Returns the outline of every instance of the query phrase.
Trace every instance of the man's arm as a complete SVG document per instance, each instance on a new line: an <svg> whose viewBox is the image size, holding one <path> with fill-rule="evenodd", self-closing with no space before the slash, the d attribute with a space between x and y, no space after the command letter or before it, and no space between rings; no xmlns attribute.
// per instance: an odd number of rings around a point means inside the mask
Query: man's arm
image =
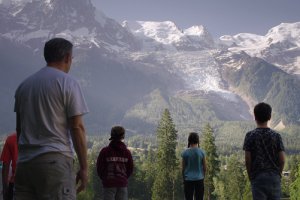
<svg viewBox="0 0 300 200"><path fill-rule="evenodd" d="M203 169L204 175L204 179L206 177L207 169L206 160L206 156L204 156L203 160L202 158Z"/></svg>
<svg viewBox="0 0 300 200"><path fill-rule="evenodd" d="M279 163L280 171L281 175L284 167L285 162L284 153L285 152L281 151L279 153Z"/></svg>
<svg viewBox="0 0 300 200"><path fill-rule="evenodd" d="M8 193L8 181L9 171L10 163L4 162L3 163L2 173L2 177L3 193L3 199L6 200L7 200L8 196L7 197Z"/></svg>
<svg viewBox="0 0 300 200"><path fill-rule="evenodd" d="M245 164L249 180L251 182L250 176L251 172L251 152L249 151L245 151Z"/></svg>
<svg viewBox="0 0 300 200"><path fill-rule="evenodd" d="M79 160L80 168L77 173L76 176L76 183L77 185L79 180L83 181L77 190L77 194L81 192L85 187L88 179L87 176L87 170L88 166L87 159L87 152L86 137L85 128L82 119L82 115L78 115L69 118L69 127L71 136L73 143L74 148L77 154L78 160Z"/></svg>
<svg viewBox="0 0 300 200"><path fill-rule="evenodd" d="M16 115L16 125L17 139L17 146L19 142L19 139L21 131L21 116L19 112L17 112Z"/></svg>

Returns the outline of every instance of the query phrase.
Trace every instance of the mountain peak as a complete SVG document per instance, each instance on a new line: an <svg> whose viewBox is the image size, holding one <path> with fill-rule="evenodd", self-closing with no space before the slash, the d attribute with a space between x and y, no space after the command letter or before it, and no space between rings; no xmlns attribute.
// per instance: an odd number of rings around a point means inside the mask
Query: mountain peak
<svg viewBox="0 0 300 200"><path fill-rule="evenodd" d="M207 32L206 28L202 25L195 25L183 31L186 32L191 32L195 34L202 34L203 32Z"/></svg>
<svg viewBox="0 0 300 200"><path fill-rule="evenodd" d="M146 51L167 50L172 51L177 51L176 42L181 41L188 42L188 40L179 28L173 22L169 21L160 22L140 21L124 21L122 26L131 31L132 34L138 38L143 44L143 50Z"/></svg>
<svg viewBox="0 0 300 200"><path fill-rule="evenodd" d="M214 40L210 33L209 33L203 25L195 26L195 25L191 27L185 30L184 29L184 33L190 37L193 42L198 44L202 47L209 49L214 47Z"/></svg>
<svg viewBox="0 0 300 200"><path fill-rule="evenodd" d="M114 20L106 17L102 12L98 10L92 5L91 0L47 0L43 1L37 0L14 0L10 2L11 5L5 9L0 7L1 11L6 11L1 13L1 19L0 26L6 28L1 28L0 35L15 41L21 42L31 47L32 49L41 48L41 44L54 37L62 37L67 39L78 45L82 45L86 47L91 47L93 44L102 50L99 51L109 53L118 52L128 50L135 50L139 49L139 44L132 34L130 33ZM6 0L1 0L1 5L8 2Z"/></svg>
<svg viewBox="0 0 300 200"><path fill-rule="evenodd" d="M174 23L170 21L159 22L141 21L124 21L122 25L125 28L131 31L133 35L137 37L142 43L144 51L158 51L162 50L173 51L192 51L206 49L210 49L214 47L214 41L210 33L206 30L204 26L194 26L190 28L183 31Z"/></svg>

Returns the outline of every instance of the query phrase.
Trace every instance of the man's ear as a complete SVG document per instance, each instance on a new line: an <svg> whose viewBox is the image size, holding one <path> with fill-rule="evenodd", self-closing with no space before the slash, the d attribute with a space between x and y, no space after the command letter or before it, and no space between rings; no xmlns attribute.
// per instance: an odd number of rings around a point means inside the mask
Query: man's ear
<svg viewBox="0 0 300 200"><path fill-rule="evenodd" d="M71 58L71 54L69 53L65 55L63 60L64 60L65 63L69 63Z"/></svg>

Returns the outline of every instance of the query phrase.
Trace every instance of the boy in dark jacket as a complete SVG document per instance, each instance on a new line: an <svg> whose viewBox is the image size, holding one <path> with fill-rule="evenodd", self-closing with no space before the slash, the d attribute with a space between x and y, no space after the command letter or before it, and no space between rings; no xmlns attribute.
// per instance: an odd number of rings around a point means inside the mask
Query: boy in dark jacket
<svg viewBox="0 0 300 200"><path fill-rule="evenodd" d="M98 157L97 164L97 172L102 181L103 187L103 200L127 200L127 187L128 179L133 172L133 161L131 153L126 146L122 141L125 137L125 129L121 126L114 126L111 130L111 141L109 145L101 150Z"/></svg>
<svg viewBox="0 0 300 200"><path fill-rule="evenodd" d="M284 148L281 136L277 132L273 130L268 127L268 122L271 118L272 108L267 104L262 102L258 104L254 107L254 115L257 126L257 128L247 133L245 137L244 143L243 150L245 150L245 163L249 179L251 182L253 200L279 200L281 195L281 175L284 165Z"/></svg>

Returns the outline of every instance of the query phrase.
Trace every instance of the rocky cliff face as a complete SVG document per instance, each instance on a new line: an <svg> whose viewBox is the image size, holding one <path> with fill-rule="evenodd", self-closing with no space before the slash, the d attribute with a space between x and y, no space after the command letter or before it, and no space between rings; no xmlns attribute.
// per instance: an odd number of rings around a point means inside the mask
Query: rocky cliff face
<svg viewBox="0 0 300 200"><path fill-rule="evenodd" d="M140 77L146 81L147 90L142 84L138 86L140 96L163 85L173 95L210 94L200 96L213 102L224 114L228 113L228 120L252 121L251 111L249 111L256 102L253 98L246 96L228 83L228 79L224 74L224 69L230 69L230 71L238 71L255 57L259 57L283 70L293 76L300 78L300 23L282 24L271 29L267 35L263 36L248 33L244 33L233 36L227 35L214 39L204 26L193 26L185 30L181 29L172 22L168 21L164 22L126 21L121 25L106 16L100 11L95 9L89 0L0 0L0 43L5 44L12 44L10 48L0 48L0 55L10 55L21 46L25 53L32 54L24 58L19 55L12 65L9 58L0 60L2 66L7 65L19 67L24 65L26 58L39 59L39 63L43 62L42 53L44 42L54 37L63 37L73 42L78 56L74 61L73 70L77 70L75 75L89 93L89 100L94 107L98 107L96 100L105 96L104 103L110 103L113 92L117 89L133 96L136 92L132 88L136 86L133 84L127 87L125 83L118 82L117 87L112 87L113 83L109 84L116 74L120 75L119 80L126 79L120 74L125 74L128 82L143 82ZM127 98L128 103L122 109L124 114L135 98ZM0 93L7 94L2 87ZM117 102L110 107L114 107L121 102ZM100 75L107 74L99 80ZM101 88L97 94L93 92ZM14 91L11 86L8 91ZM119 89L125 85L126 89ZM116 118L111 118L121 120L122 117ZM8 76L4 78L14 79ZM110 113L109 108L105 112ZM6 102L12 101L7 98ZM112 70L111 74L106 72ZM158 78L153 81L153 77Z"/></svg>
<svg viewBox="0 0 300 200"><path fill-rule="evenodd" d="M77 45L88 46L96 46L100 49L102 53L113 53L121 51L135 51L140 49L140 45L134 36L114 20L106 17L101 11L95 9L89 0L49 0L47 1L14 1L10 4L6 4L2 2L0 9L1 9L1 25L0 34L5 37L17 42L23 43L29 46L34 50L40 48L45 41L55 37L62 37L70 40Z"/></svg>
<svg viewBox="0 0 300 200"><path fill-rule="evenodd" d="M78 46L82 46L87 48L94 46L98 48L100 53L107 54L142 51L146 52L157 51L172 51L170 52L183 51L185 52L218 49L227 49L232 52L238 52L243 51L252 57L260 57L284 70L288 73L296 77L300 77L300 22L287 24L281 24L273 28L264 36L247 33L243 33L232 36L226 35L214 40L204 26L193 26L185 30L181 29L172 22L168 21L164 22L160 22L126 21L121 25L114 20L107 17L100 11L95 9L89 0L48 0L44 1L34 0L0 0L0 15L1 19L0 24L0 35L16 42L25 44L35 50L39 50L44 42L53 37L63 37L69 39Z"/></svg>

